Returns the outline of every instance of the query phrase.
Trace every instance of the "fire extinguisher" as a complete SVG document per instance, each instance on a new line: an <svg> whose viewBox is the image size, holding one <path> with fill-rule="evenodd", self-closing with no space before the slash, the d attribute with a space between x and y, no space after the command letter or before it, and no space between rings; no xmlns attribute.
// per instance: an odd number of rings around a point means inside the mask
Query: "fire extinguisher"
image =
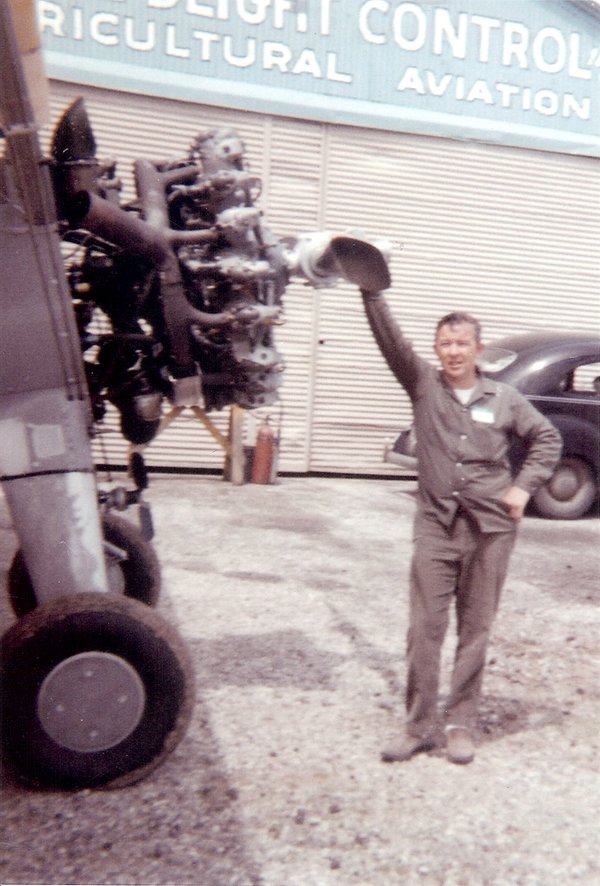
<svg viewBox="0 0 600 886"><path fill-rule="evenodd" d="M277 445L277 438L269 423L269 418L267 415L257 431L251 477L251 482L258 484L268 484L273 482L273 468L275 464Z"/></svg>

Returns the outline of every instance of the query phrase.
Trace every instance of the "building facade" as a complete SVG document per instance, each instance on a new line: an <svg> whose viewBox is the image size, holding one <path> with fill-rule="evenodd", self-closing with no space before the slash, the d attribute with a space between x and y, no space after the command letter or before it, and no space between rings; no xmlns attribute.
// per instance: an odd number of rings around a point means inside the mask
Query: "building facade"
<svg viewBox="0 0 600 886"><path fill-rule="evenodd" d="M51 87L53 121L76 96L84 96L101 156L117 158L126 198L133 195L131 167L134 157L184 157L198 132L221 126L234 127L245 141L250 169L262 179L261 205L268 225L279 237L309 232L357 230L392 242L390 304L419 351L430 357L436 318L455 308L479 315L486 339L543 328L565 329L600 325L600 88L600 14L595 0L445 0L424 3L383 0L105 0L38 0L38 13ZM277 346L287 360L281 404L266 411L281 430L280 471L380 474L396 470L382 463L383 444L411 419L410 404L383 363L366 324L357 290L349 284L319 291L294 280L285 295L286 324L277 331ZM146 450L149 465L203 470L222 466L223 452L197 421L184 414ZM109 421L96 446L99 461L122 463L126 446ZM224 429L229 416L221 413L210 416Z"/></svg>

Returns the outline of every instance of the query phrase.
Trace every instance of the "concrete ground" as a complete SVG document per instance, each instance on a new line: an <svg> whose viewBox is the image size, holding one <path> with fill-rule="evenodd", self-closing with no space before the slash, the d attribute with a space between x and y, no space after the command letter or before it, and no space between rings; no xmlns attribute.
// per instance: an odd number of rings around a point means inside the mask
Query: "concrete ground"
<svg viewBox="0 0 600 886"><path fill-rule="evenodd" d="M398 884L528 886L600 883L597 842L600 813L598 628L600 621L600 524L596 517L563 523L527 517L522 526L489 652L475 762L462 768L447 763L442 747L404 764L381 764L378 752L401 724L408 577L415 484L405 480L286 477L269 486L233 486L216 477L154 476L146 497L152 505L164 587L158 610L179 629L191 652L198 681L198 696L191 727L174 753L144 781L118 791L34 791L7 777L3 794L1 883L227 886L394 886ZM5 572L16 543L5 504L0 499L0 569ZM444 648L444 672L447 676L453 652L452 630ZM2 606L5 626L13 619L4 600Z"/></svg>

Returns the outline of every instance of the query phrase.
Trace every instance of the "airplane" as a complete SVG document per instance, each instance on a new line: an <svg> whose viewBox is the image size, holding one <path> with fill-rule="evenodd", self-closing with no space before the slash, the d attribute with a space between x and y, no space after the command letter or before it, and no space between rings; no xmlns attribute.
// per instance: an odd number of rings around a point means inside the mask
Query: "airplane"
<svg viewBox="0 0 600 886"><path fill-rule="evenodd" d="M261 182L246 169L243 141L233 129L202 132L181 161L153 161L141 156L134 164L137 199L122 204L115 161L99 160L92 126L82 99L74 100L55 126L49 158L42 154L34 108L35 90L28 85L26 64L40 47L32 7L29 26L15 16L10 0L0 0L0 262L2 267L0 344L3 364L0 386L0 480L19 544L8 574L8 597L17 620L2 637L3 751L19 777L30 784L69 788L122 787L145 777L177 746L189 726L195 695L193 663L181 635L155 609L160 587L160 565L150 543L151 519L142 495L149 481L140 450L160 431L163 404L214 411L233 405L249 410L277 401L285 362L274 343L274 329L281 322L285 287L295 275L319 289L345 279L363 289L380 290L390 285L385 246L351 233L316 232L280 241L269 231L256 204ZM129 470L135 487L99 491L91 443L109 402L119 411L121 433L134 447ZM141 528L113 513L135 504L140 508ZM109 324L99 331L93 323L98 310Z"/></svg>

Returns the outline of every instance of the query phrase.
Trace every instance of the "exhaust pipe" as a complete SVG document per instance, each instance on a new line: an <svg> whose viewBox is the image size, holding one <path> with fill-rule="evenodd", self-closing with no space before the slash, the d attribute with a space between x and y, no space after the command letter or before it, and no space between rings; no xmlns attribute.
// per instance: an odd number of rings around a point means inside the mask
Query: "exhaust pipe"
<svg viewBox="0 0 600 886"><path fill-rule="evenodd" d="M80 191L67 202L67 214L70 225L80 227L125 250L159 265L165 261L170 251L168 238L159 230L152 227L132 214L110 202L88 191Z"/></svg>

